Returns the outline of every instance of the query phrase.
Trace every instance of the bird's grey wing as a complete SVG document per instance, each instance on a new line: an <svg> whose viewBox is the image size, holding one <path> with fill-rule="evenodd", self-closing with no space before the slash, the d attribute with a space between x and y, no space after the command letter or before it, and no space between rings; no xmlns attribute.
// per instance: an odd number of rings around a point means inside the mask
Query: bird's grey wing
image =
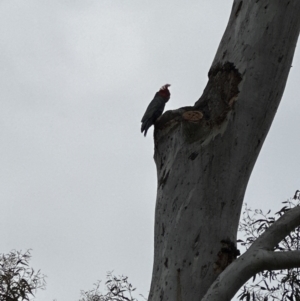
<svg viewBox="0 0 300 301"><path fill-rule="evenodd" d="M150 103L147 108L145 113L141 121L142 122L143 122L152 117L155 115L160 114L158 115L159 117L162 113L164 109L165 103L162 97L155 97Z"/></svg>

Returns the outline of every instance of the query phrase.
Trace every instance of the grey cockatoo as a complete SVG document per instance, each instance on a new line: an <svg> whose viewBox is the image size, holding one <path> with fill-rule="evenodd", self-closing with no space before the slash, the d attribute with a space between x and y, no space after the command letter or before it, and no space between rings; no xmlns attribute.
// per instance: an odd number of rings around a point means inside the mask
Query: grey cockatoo
<svg viewBox="0 0 300 301"><path fill-rule="evenodd" d="M155 95L153 99L148 106L144 115L141 121L142 122L141 131L142 132L144 132L145 137L150 126L154 124L157 119L162 115L166 103L170 98L170 92L167 88L171 85L169 84L165 84L167 85L162 86L158 92Z"/></svg>

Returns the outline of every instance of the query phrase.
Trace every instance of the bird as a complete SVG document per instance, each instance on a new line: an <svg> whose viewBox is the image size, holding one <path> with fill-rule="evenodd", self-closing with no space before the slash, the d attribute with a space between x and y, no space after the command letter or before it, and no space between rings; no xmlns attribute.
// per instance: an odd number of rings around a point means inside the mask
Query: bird
<svg viewBox="0 0 300 301"><path fill-rule="evenodd" d="M143 133L144 131L144 136L146 136L148 130L162 114L166 103L170 98L170 92L168 88L168 87L172 86L169 84L165 84L165 85L161 87L159 91L157 92L156 93L153 99L148 106L144 115L141 121L142 123L141 128L141 132Z"/></svg>

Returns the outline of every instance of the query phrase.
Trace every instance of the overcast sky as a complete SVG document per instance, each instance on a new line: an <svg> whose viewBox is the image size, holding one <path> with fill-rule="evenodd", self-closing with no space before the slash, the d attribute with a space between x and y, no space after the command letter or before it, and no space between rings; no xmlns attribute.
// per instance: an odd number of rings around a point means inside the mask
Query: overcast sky
<svg viewBox="0 0 300 301"><path fill-rule="evenodd" d="M47 275L47 291L37 293L38 301L78 301L80 289L90 289L96 280L105 279L106 271L127 275L139 292L147 296L152 274L154 214L156 190L156 171L153 159L152 127L145 139L140 132L140 120L149 102L157 90L165 83L171 83L171 99L166 106L168 110L194 104L201 94L207 82L207 74L228 20L232 1L216 0L189 1L153 0L149 1L137 0L0 0L0 135L1 139L0 158L0 192L1 196L0 253L6 253L13 249L33 249L32 266ZM279 209L282 202L300 188L299 173L300 166L299 139L300 52L298 48L283 99L254 170L247 190L246 201L252 208Z"/></svg>

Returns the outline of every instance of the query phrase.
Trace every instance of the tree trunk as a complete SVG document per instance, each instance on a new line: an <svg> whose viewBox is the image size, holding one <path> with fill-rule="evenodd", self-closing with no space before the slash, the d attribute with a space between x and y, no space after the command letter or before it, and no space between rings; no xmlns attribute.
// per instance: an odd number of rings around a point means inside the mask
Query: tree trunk
<svg viewBox="0 0 300 301"><path fill-rule="evenodd" d="M243 199L249 178L256 160L274 117L283 93L290 68L300 28L300 0L235 0L228 25L208 75L209 80L203 94L194 106L166 112L155 124L155 153L154 157L157 168L158 186L155 219L155 243L153 273L149 301L188 301L201 300L218 275L237 255L235 248L237 231Z"/></svg>

